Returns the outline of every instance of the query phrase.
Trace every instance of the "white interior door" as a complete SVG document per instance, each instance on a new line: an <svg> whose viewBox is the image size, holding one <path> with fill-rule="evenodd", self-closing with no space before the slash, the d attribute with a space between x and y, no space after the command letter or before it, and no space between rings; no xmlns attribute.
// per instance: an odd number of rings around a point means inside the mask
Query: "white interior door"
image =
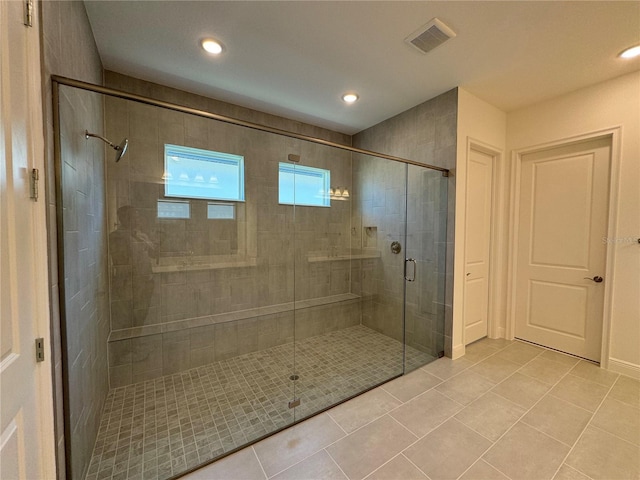
<svg viewBox="0 0 640 480"><path fill-rule="evenodd" d="M47 328L48 322L45 211L44 198L37 203L30 199L30 173L33 168L42 168L43 147L39 44L37 25L28 28L24 24L24 2L2 1L0 5L0 119L0 294L1 302L0 337L0 478L4 480L54 478L51 378L50 359L38 365L35 356L35 337L41 336L48 340ZM48 412L42 409L43 398L48 407Z"/></svg>
<svg viewBox="0 0 640 480"><path fill-rule="evenodd" d="M493 156L471 149L467 166L466 216L465 241L465 276L464 303L464 323L465 327L464 342L468 344L486 336L488 332L488 307L490 263L492 195L493 161Z"/></svg>
<svg viewBox="0 0 640 480"><path fill-rule="evenodd" d="M519 231L517 241L517 258L515 313L515 333L516 337L596 361L600 361L604 291L606 252L605 238L607 233L610 165L610 138L601 138L522 156L519 203Z"/></svg>

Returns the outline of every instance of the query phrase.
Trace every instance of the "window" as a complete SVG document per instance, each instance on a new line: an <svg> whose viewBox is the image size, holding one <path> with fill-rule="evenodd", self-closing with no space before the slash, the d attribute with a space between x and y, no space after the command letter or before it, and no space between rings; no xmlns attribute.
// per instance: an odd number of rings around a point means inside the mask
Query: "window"
<svg viewBox="0 0 640 480"><path fill-rule="evenodd" d="M175 145L165 144L165 171L163 177L165 181L165 196L170 197L238 201L244 201L244 157L242 156Z"/></svg>
<svg viewBox="0 0 640 480"><path fill-rule="evenodd" d="M330 207L330 202L329 190L330 186L330 171L322 169L285 163L279 163L279 204L285 204L296 205Z"/></svg>
<svg viewBox="0 0 640 480"><path fill-rule="evenodd" d="M175 219L190 219L190 203L186 201L162 200L158 200L157 207L157 214L158 218Z"/></svg>
<svg viewBox="0 0 640 480"><path fill-rule="evenodd" d="M217 203L212 202L208 202L207 207L207 218L210 219L235 220L235 204Z"/></svg>

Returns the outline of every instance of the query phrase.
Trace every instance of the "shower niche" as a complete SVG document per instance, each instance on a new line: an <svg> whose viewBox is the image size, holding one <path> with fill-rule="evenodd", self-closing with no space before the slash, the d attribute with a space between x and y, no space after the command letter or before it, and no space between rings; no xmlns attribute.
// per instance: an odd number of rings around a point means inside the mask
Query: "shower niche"
<svg viewBox="0 0 640 480"><path fill-rule="evenodd" d="M177 106L168 108L122 94L97 93L90 85L55 83L58 144L56 185L61 204L58 228L61 248L64 362L66 371L67 430L72 478L98 479L106 469L125 478L172 478L436 359L444 350L444 265L446 238L447 179L442 171L296 135L249 128ZM81 437L72 435L87 418L85 404L102 413ZM82 381L79 365L92 365L92 381ZM415 262L415 278L406 282L406 258ZM106 139L129 139L126 152ZM403 245L400 255L390 252L393 240ZM104 138L105 144L85 135L86 130ZM95 119L79 115L82 111L95 111Z"/></svg>

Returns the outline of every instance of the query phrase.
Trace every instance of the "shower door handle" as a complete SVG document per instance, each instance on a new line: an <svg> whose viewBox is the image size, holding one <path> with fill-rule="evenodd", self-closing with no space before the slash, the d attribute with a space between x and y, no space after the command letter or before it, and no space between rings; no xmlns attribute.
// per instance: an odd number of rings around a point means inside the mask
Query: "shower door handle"
<svg viewBox="0 0 640 480"><path fill-rule="evenodd" d="M417 268L417 264L416 260L411 258L407 258L406 260L405 258L405 274L404 276L405 280L409 281L410 282L414 282L416 279ZM408 270L407 266L409 263L413 263L413 269L412 276L411 279L408 275Z"/></svg>

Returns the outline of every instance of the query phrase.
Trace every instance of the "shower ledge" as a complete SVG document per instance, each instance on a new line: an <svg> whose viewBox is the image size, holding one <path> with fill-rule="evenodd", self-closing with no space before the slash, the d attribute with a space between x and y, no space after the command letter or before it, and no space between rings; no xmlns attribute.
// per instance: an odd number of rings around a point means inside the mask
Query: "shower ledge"
<svg viewBox="0 0 640 480"><path fill-rule="evenodd" d="M373 259L380 258L380 254L379 250L374 252L367 253L349 254L341 254L332 256L328 255L309 255L307 259L309 263L325 262L340 261L352 260Z"/></svg>
<svg viewBox="0 0 640 480"><path fill-rule="evenodd" d="M235 268L252 267L258 266L256 258L231 259L227 259L220 261L215 261L214 259L206 257L196 257L185 259L185 257L170 257L166 259L161 259L160 265L152 265L152 269L153 273L181 272L186 271L196 271Z"/></svg>
<svg viewBox="0 0 640 480"><path fill-rule="evenodd" d="M111 331L108 340L110 342L159 334L187 329L248 319L290 311L327 305L342 302L355 302L361 300L365 297L351 293L344 293L335 295L304 300L295 302L291 302L211 315L174 321L166 323L135 327Z"/></svg>

